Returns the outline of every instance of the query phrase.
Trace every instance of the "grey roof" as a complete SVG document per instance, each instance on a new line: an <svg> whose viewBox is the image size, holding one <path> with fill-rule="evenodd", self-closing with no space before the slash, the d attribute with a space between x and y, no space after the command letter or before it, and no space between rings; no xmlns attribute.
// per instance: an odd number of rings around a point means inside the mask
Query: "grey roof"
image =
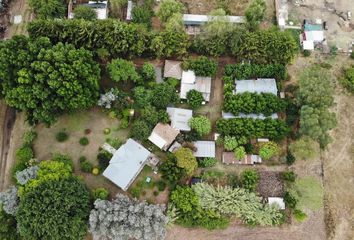
<svg viewBox="0 0 354 240"><path fill-rule="evenodd" d="M182 77L182 68L181 66L182 62L180 61L169 60L165 60L164 71L164 77L170 77L178 79L181 79Z"/></svg>
<svg viewBox="0 0 354 240"><path fill-rule="evenodd" d="M189 25L200 25L205 23L216 18L220 18L224 19L229 22L234 23L241 23L245 22L245 18L242 16L210 16L206 15L188 14L183 14L183 20L184 24Z"/></svg>
<svg viewBox="0 0 354 240"><path fill-rule="evenodd" d="M188 122L192 118L193 114L193 112L192 110L179 108L168 107L167 110L168 113L171 121L171 126L176 129L179 130L186 131L190 131L191 129Z"/></svg>
<svg viewBox="0 0 354 240"><path fill-rule="evenodd" d="M189 70L187 71L183 71L181 85L180 98L185 99L186 99L187 93L191 90L195 90L202 93L203 97L205 101L209 101L210 100L211 86L211 77L206 77L196 76L194 72L195 71Z"/></svg>
<svg viewBox="0 0 354 240"><path fill-rule="evenodd" d="M140 172L144 166L148 158L151 153L141 145L132 139L128 139L126 143L119 148L114 154L110 161L109 165L103 173L103 175L109 179L114 183L125 191L127 190L136 177Z"/></svg>
<svg viewBox="0 0 354 240"><path fill-rule="evenodd" d="M215 142L213 141L195 141L193 143L197 150L194 154L195 157L215 157Z"/></svg>
<svg viewBox="0 0 354 240"><path fill-rule="evenodd" d="M259 79L255 80L237 80L235 81L236 85L236 93L250 92L255 93L271 93L275 95L277 95L277 87L275 79Z"/></svg>
<svg viewBox="0 0 354 240"><path fill-rule="evenodd" d="M229 112L222 112L222 116L224 119L241 118L245 118L262 119L270 118L274 119L278 119L278 115L275 113L271 114L270 116L266 116L262 114L248 114L240 113L240 114L236 116Z"/></svg>

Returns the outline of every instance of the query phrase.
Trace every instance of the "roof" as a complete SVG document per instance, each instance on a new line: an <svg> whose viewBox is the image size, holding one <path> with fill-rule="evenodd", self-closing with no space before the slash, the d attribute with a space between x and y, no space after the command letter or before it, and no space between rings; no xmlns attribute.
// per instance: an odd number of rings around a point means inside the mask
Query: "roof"
<svg viewBox="0 0 354 240"><path fill-rule="evenodd" d="M252 165L256 163L261 163L262 161L262 159L257 155L251 155L249 154L245 156L246 157L240 160L237 160L236 161L234 152L223 152L222 159L223 163L228 164L235 164L248 165Z"/></svg>
<svg viewBox="0 0 354 240"><path fill-rule="evenodd" d="M169 77L173 78L180 79L182 78L182 74L181 61L165 60L164 71L164 77Z"/></svg>
<svg viewBox="0 0 354 240"><path fill-rule="evenodd" d="M215 18L225 18L228 22L235 23L241 23L245 22L245 18L242 16L221 16L223 17L215 16L202 15L192 14L183 14L183 22L187 25L200 25L209 21Z"/></svg>
<svg viewBox="0 0 354 240"><path fill-rule="evenodd" d="M306 40L302 42L303 46L303 49L306 50L314 50L314 42L312 41Z"/></svg>
<svg viewBox="0 0 354 240"><path fill-rule="evenodd" d="M275 95L277 95L277 87L275 79L268 79L262 78L264 79L250 80L236 80L236 93L250 92L255 93L271 93Z"/></svg>
<svg viewBox="0 0 354 240"><path fill-rule="evenodd" d="M323 29L323 25L321 24L315 24L305 23L304 26L304 30L307 31L322 31Z"/></svg>
<svg viewBox="0 0 354 240"><path fill-rule="evenodd" d="M180 94L180 98L185 99L187 98L187 93L191 90L195 90L202 93L203 97L205 101L209 101L210 100L211 86L211 77L206 77L196 76L194 72L195 71L189 70L187 71L183 71L182 74L181 89Z"/></svg>
<svg viewBox="0 0 354 240"><path fill-rule="evenodd" d="M192 110L179 108L168 107L167 110L168 113L171 121L171 126L176 129L179 130L186 131L190 131L191 129L188 122L192 118L193 114L193 112Z"/></svg>
<svg viewBox="0 0 354 240"><path fill-rule="evenodd" d="M110 161L108 166L103 173L103 175L125 191L127 190L136 177L140 172L144 166L148 158L151 153L141 145L132 139L128 139L126 143L119 148L114 154Z"/></svg>
<svg viewBox="0 0 354 240"><path fill-rule="evenodd" d="M161 149L166 150L173 142L179 133L179 130L174 129L174 128L167 124L158 123L153 130L151 134L148 139L157 146Z"/></svg>
<svg viewBox="0 0 354 240"><path fill-rule="evenodd" d="M236 116L229 112L222 112L222 116L224 119L241 118L245 118L262 119L270 118L274 119L278 119L278 115L275 113L271 114L270 116L266 116L263 114L248 114L240 113L240 114Z"/></svg>
<svg viewBox="0 0 354 240"><path fill-rule="evenodd" d="M285 208L285 203L283 198L277 197L268 197L268 204L271 205L277 205L280 209L284 210Z"/></svg>
<svg viewBox="0 0 354 240"><path fill-rule="evenodd" d="M322 42L324 39L324 33L321 29L321 31L306 31L304 32L305 36L305 40L309 41L318 42Z"/></svg>
<svg viewBox="0 0 354 240"><path fill-rule="evenodd" d="M132 10L134 6L133 2L134 1L128 0L127 7L126 21L127 20L132 20Z"/></svg>
<svg viewBox="0 0 354 240"><path fill-rule="evenodd" d="M194 152L194 156L197 157L215 157L215 142L213 141L195 141L193 143L197 150Z"/></svg>

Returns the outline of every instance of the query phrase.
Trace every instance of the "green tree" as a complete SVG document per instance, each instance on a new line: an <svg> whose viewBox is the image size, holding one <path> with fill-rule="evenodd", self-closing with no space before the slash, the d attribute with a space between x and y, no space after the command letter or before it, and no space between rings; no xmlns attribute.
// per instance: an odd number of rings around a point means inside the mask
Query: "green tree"
<svg viewBox="0 0 354 240"><path fill-rule="evenodd" d="M143 107L148 105L150 104L151 96L152 91L143 87L144 86L139 86L133 89L133 93L134 105L139 108L143 108Z"/></svg>
<svg viewBox="0 0 354 240"><path fill-rule="evenodd" d="M62 0L30 0L29 3L30 7L35 11L37 17L43 19L62 18L65 16L66 10L66 6L64 1Z"/></svg>
<svg viewBox="0 0 354 240"><path fill-rule="evenodd" d="M157 14L156 14L162 23L166 23L172 15L176 13L180 13L182 14L184 10L184 7L182 3L178 1L174 0L163 0L160 4L159 10L158 10Z"/></svg>
<svg viewBox="0 0 354 240"><path fill-rule="evenodd" d="M170 85L165 83L161 83L161 84L156 85L152 91L150 100L153 105L158 109L165 109L169 104L173 104L177 102L178 102L179 98L175 90L175 88Z"/></svg>
<svg viewBox="0 0 354 240"><path fill-rule="evenodd" d="M153 11L145 6L144 5L142 6L134 6L133 10L132 11L132 21L133 23L144 24L147 28L151 28L151 20L153 16Z"/></svg>
<svg viewBox="0 0 354 240"><path fill-rule="evenodd" d="M130 80L134 82L139 82L140 78L136 70L135 66L133 62L118 58L119 59L115 59L109 64L108 64L107 68L111 77L113 81L118 82L122 81L126 82Z"/></svg>
<svg viewBox="0 0 354 240"><path fill-rule="evenodd" d="M192 175L195 170L197 169L198 165L196 158L195 158L191 149L182 147L175 151L174 154L177 160L177 166L184 169L188 175Z"/></svg>
<svg viewBox="0 0 354 240"><path fill-rule="evenodd" d="M352 65L352 66L344 70L344 77L342 81L344 84L344 85L349 91L354 92L354 65ZM351 55L354 60L354 50Z"/></svg>
<svg viewBox="0 0 354 240"><path fill-rule="evenodd" d="M191 70L193 70L197 76L211 77L215 76L217 69L217 62L204 56L202 56L195 58L191 58L185 61L184 61L183 65L184 69Z"/></svg>
<svg viewBox="0 0 354 240"><path fill-rule="evenodd" d="M309 160L314 158L318 156L320 151L319 144L308 136L304 136L289 145L289 149L292 154L296 159Z"/></svg>
<svg viewBox="0 0 354 240"><path fill-rule="evenodd" d="M79 109L85 109L90 107L97 103L99 92L98 82L100 78L100 70L98 65L93 59L92 53L84 49L75 49L72 45L59 43L53 47L47 38L30 39L23 36L16 36L10 40L0 42L0 84L7 104L19 110L26 111L27 117L30 123L42 122L48 125L54 122L59 115L66 112L70 112Z"/></svg>
<svg viewBox="0 0 354 240"><path fill-rule="evenodd" d="M257 185L259 181L259 176L257 171L253 169L246 169L248 170L244 170L241 175L241 182L242 188L244 188L252 192L256 190Z"/></svg>
<svg viewBox="0 0 354 240"><path fill-rule="evenodd" d="M175 31L180 32L185 31L185 26L183 22L183 17L181 13L174 13L168 20L165 25L165 29L168 31Z"/></svg>
<svg viewBox="0 0 354 240"><path fill-rule="evenodd" d="M94 9L88 6L82 5L76 6L73 12L74 14L74 18L78 19L82 19L90 21L93 20L95 20L97 17L96 13Z"/></svg>
<svg viewBox="0 0 354 240"><path fill-rule="evenodd" d="M238 146L240 147L236 147L236 149L234 151L234 155L236 160L241 160L246 156L246 152L244 147L242 146Z"/></svg>
<svg viewBox="0 0 354 240"><path fill-rule="evenodd" d="M180 179L185 175L185 173L184 169L177 166L177 162L175 157L172 155L168 155L168 158L160 165L159 166L159 170L162 174L162 178L166 180L169 184L173 186L177 184Z"/></svg>
<svg viewBox="0 0 354 240"><path fill-rule="evenodd" d="M187 97L187 102L192 109L196 109L200 107L201 107L202 104L204 100L203 94L200 92L196 90L193 89L187 92L187 94L186 99Z"/></svg>
<svg viewBox="0 0 354 240"><path fill-rule="evenodd" d="M195 130L199 135L205 135L210 133L211 131L211 123L209 119L207 117L203 116L196 116L198 117L194 117L189 120L189 124L191 128Z"/></svg>
<svg viewBox="0 0 354 240"><path fill-rule="evenodd" d="M266 12L266 4L264 0L253 0L249 6L246 10L245 15L247 23L247 25L250 30L257 30L260 24L263 20L265 16Z"/></svg>
<svg viewBox="0 0 354 240"><path fill-rule="evenodd" d="M262 159L268 160L273 157L277 155L277 153L278 155L280 150L278 146L275 142L270 141L262 144L261 143L260 151L259 149L259 154Z"/></svg>
<svg viewBox="0 0 354 240"><path fill-rule="evenodd" d="M142 120L146 121L151 127L155 126L159 121L159 113L156 109L156 108L150 105L147 105L141 112L141 116L140 116Z"/></svg>
<svg viewBox="0 0 354 240"><path fill-rule="evenodd" d="M162 57L166 57L181 56L185 55L189 46L189 39L187 34L183 31L176 31L173 29L164 29L166 30L160 32L154 36L151 42L150 48L153 54L160 58Z"/></svg>
<svg viewBox="0 0 354 240"><path fill-rule="evenodd" d="M3 209L1 205L0 206L0 239L9 240L16 240L20 239L20 238L17 232L17 226L15 217L6 213Z"/></svg>
<svg viewBox="0 0 354 240"><path fill-rule="evenodd" d="M237 138L232 136L225 136L223 141L224 147L227 151L231 151L233 150L240 145L246 144L247 143L247 139L244 137Z"/></svg>
<svg viewBox="0 0 354 240"><path fill-rule="evenodd" d="M136 120L133 124L130 133L130 135L134 138L138 140L146 140L150 135L152 129L146 121L140 120Z"/></svg>
<svg viewBox="0 0 354 240"><path fill-rule="evenodd" d="M155 82L156 78L155 70L154 65L148 62L145 62L141 70L141 75L144 81L147 82Z"/></svg>

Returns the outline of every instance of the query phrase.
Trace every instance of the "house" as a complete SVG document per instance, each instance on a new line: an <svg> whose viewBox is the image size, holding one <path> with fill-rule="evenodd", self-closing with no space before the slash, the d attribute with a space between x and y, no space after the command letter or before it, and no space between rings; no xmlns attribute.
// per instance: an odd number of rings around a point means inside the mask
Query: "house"
<svg viewBox="0 0 354 240"><path fill-rule="evenodd" d="M97 17L97 19L107 19L108 17L108 2L106 1L83 1L79 3L78 4L75 0L73 1L70 0L68 6L68 19L73 19L74 17L73 9L77 6L80 5L87 6L95 10Z"/></svg>
<svg viewBox="0 0 354 240"><path fill-rule="evenodd" d="M278 119L278 115L275 113L271 114L270 116L266 116L263 114L248 114L240 113L240 114L236 116L229 112L226 112L222 111L222 116L224 119L241 118L248 118L259 119L263 119L261 120L268 118L274 119Z"/></svg>
<svg viewBox="0 0 354 240"><path fill-rule="evenodd" d="M261 163L262 161L261 157L257 155L246 155L243 159L239 160L236 160L234 152L223 152L222 158L222 162L225 164L229 165L230 164L251 165L252 165L256 163Z"/></svg>
<svg viewBox="0 0 354 240"><path fill-rule="evenodd" d="M171 125L174 129L182 131L190 131L191 129L189 125L189 121L192 117L193 116L193 112L192 110L179 108L167 107L167 112L171 121Z"/></svg>
<svg viewBox="0 0 354 240"><path fill-rule="evenodd" d="M151 153L140 144L132 139L128 139L126 143L119 148L119 149L115 151L110 161L108 166L103 173L103 175L125 191L127 190L141 171L145 165L149 160Z"/></svg>
<svg viewBox="0 0 354 240"><path fill-rule="evenodd" d="M180 97L182 99L186 99L187 97L187 93L191 90L195 90L202 93L203 97L205 101L209 101L210 100L211 86L211 77L206 77L196 76L194 72L195 71L189 70L187 71L183 71L182 74Z"/></svg>
<svg viewBox="0 0 354 240"><path fill-rule="evenodd" d="M242 93L246 92L257 93L273 93L271 94L277 95L277 89L276 80L274 79L266 79L264 78L260 79L260 78L256 80L236 80L235 83L236 85L235 89L235 93Z"/></svg>
<svg viewBox="0 0 354 240"><path fill-rule="evenodd" d="M285 203L283 198L279 197L268 197L268 204L271 206L277 205L276 206L280 208L278 209L284 210L285 208Z"/></svg>
<svg viewBox="0 0 354 240"><path fill-rule="evenodd" d="M196 149L197 150L193 153L195 157L201 158L205 158L210 157L215 158L216 154L215 147L215 142L213 141L195 141L193 143Z"/></svg>
<svg viewBox="0 0 354 240"><path fill-rule="evenodd" d="M187 14L183 14L183 19L184 25L198 25L196 26L202 25L206 23L211 20L219 18L221 19L225 19L225 21L227 21L231 23L243 23L245 22L245 18L242 16L211 16L205 15Z"/></svg>
<svg viewBox="0 0 354 240"><path fill-rule="evenodd" d="M150 136L149 136L148 140L155 144L156 146L165 151L169 148L174 141L177 136L180 132L169 125L167 124L158 123L153 130Z"/></svg>
<svg viewBox="0 0 354 240"><path fill-rule="evenodd" d="M165 60L164 71L164 77L166 78L170 77L172 78L179 79L179 81L182 77L182 69L181 65L182 63L181 61Z"/></svg>
<svg viewBox="0 0 354 240"><path fill-rule="evenodd" d="M300 36L300 40L302 44L302 46L304 50L314 50L315 46L324 42L325 39L324 34L324 30L322 22L322 20L318 19L317 19L315 24L310 23L304 19L303 32Z"/></svg>

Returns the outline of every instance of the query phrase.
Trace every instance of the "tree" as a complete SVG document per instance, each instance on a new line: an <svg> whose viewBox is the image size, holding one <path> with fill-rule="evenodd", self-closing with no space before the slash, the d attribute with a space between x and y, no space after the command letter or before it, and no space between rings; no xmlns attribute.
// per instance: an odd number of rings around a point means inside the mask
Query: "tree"
<svg viewBox="0 0 354 240"><path fill-rule="evenodd" d="M192 150L188 148L181 147L176 151L174 153L175 156L177 161L177 166L185 170L188 175L192 175L195 170L197 169L198 165L197 161L193 154Z"/></svg>
<svg viewBox="0 0 354 240"><path fill-rule="evenodd" d="M247 23L247 25L250 30L254 30L258 29L259 25L263 20L265 16L266 12L266 4L264 0L253 0L249 6L246 10L245 15Z"/></svg>
<svg viewBox="0 0 354 240"><path fill-rule="evenodd" d="M179 98L174 88L168 84L164 83L162 83L155 86L151 93L151 98L150 100L153 105L158 109L165 109L169 104L173 104L177 102L178 102Z"/></svg>
<svg viewBox="0 0 354 240"><path fill-rule="evenodd" d="M148 105L150 104L151 96L152 91L147 89L142 86L139 86L133 89L133 93L134 105L135 105L139 108L143 108L143 107Z"/></svg>
<svg viewBox="0 0 354 240"><path fill-rule="evenodd" d="M186 96L187 100L187 102L192 109L196 109L202 106L202 104L204 100L203 94L200 92L196 90L192 89L193 90L188 91Z"/></svg>
<svg viewBox="0 0 354 240"><path fill-rule="evenodd" d="M147 28L151 28L151 19L153 16L153 11L145 6L144 5L142 6L134 6L133 10L132 11L132 22L135 23L140 24L144 24Z"/></svg>
<svg viewBox="0 0 354 240"><path fill-rule="evenodd" d="M184 69L191 70L193 70L197 76L211 77L215 76L217 69L217 62L204 56L201 56L194 59L195 58L190 58L187 60L183 62L183 65Z"/></svg>
<svg viewBox="0 0 354 240"><path fill-rule="evenodd" d="M62 18L65 16L66 7L65 6L65 2L61 0L30 0L29 3L30 7L33 9L36 14L37 17L41 19L45 19Z"/></svg>
<svg viewBox="0 0 354 240"><path fill-rule="evenodd" d="M155 82L156 78L155 70L154 65L148 62L145 62L141 70L141 75L144 81L149 82Z"/></svg>
<svg viewBox="0 0 354 240"><path fill-rule="evenodd" d="M165 29L168 31L176 31L178 32L185 31L185 27L183 21L183 17L181 13L174 13L168 20L165 25Z"/></svg>
<svg viewBox="0 0 354 240"><path fill-rule="evenodd" d="M17 36L9 40L1 42L0 47L0 78L2 81L0 84L7 104L19 110L26 111L27 117L30 123L42 122L48 125L54 122L59 115L65 112L69 112L79 109L85 109L91 107L96 103L98 96L100 73L99 66L93 59L92 53L84 49L75 49L72 45L59 43L53 47L47 38L30 39L23 36Z"/></svg>
<svg viewBox="0 0 354 240"><path fill-rule="evenodd" d="M95 200L95 208L91 211L89 221L89 229L93 236L97 238L102 237L112 239L140 239L144 240L157 239L165 239L167 218L164 214L165 206L161 205L148 204L145 202L140 202L136 200L132 200L122 194L117 194L115 199L113 201Z"/></svg>
<svg viewBox="0 0 354 240"><path fill-rule="evenodd" d="M6 213L2 208L0 205L0 239L12 240L16 240L20 239L20 238L17 232L17 226L15 217L11 215Z"/></svg>
<svg viewBox="0 0 354 240"><path fill-rule="evenodd" d="M216 165L218 161L216 158L210 157L205 158L200 160L198 160L198 166L201 167L212 167Z"/></svg>
<svg viewBox="0 0 354 240"><path fill-rule="evenodd" d="M195 130L198 134L203 135L209 134L211 131L211 123L209 119L207 117L203 116L196 116L198 117L193 117L189 120L189 124L191 128Z"/></svg>
<svg viewBox="0 0 354 240"><path fill-rule="evenodd" d="M247 139L244 137L237 138L232 136L228 136L228 135L224 137L224 142L223 140L224 148L228 151L232 151L237 147L240 145L246 144L247 143Z"/></svg>
<svg viewBox="0 0 354 240"><path fill-rule="evenodd" d="M309 160L314 158L317 157L320 151L319 144L308 136L304 136L289 145L289 149L292 154L296 159Z"/></svg>
<svg viewBox="0 0 354 240"><path fill-rule="evenodd" d="M152 129L146 121L140 120L135 120L133 124L130 133L132 137L138 140L146 140L149 136L151 132Z"/></svg>
<svg viewBox="0 0 354 240"><path fill-rule="evenodd" d="M185 170L177 165L177 161L175 157L172 155L168 155L168 158L160 165L159 166L159 170L162 174L162 178L166 180L173 187L177 184L180 179L185 175Z"/></svg>
<svg viewBox="0 0 354 240"><path fill-rule="evenodd" d="M342 81L344 85L349 91L354 92L354 65L352 65L352 66L344 70L344 77ZM352 57L353 60L354 58L354 50L351 55Z"/></svg>
<svg viewBox="0 0 354 240"><path fill-rule="evenodd" d="M189 40L188 35L184 32L186 31L176 31L172 29L165 29L165 30L158 33L154 36L151 42L150 48L153 54L160 58L163 57L182 56L186 54L189 46Z"/></svg>
<svg viewBox="0 0 354 240"><path fill-rule="evenodd" d="M119 59L115 59L109 64L108 64L107 68L111 77L113 81L118 82L122 81L126 82L129 80L135 82L139 82L140 78L136 70L135 66L133 62L118 58Z"/></svg>
<svg viewBox="0 0 354 240"><path fill-rule="evenodd" d="M89 20L87 21L95 20L97 17L97 15L94 9L88 6L82 5L78 5L80 6L75 7L74 11L73 11L75 20L76 19L80 19Z"/></svg>
<svg viewBox="0 0 354 240"><path fill-rule="evenodd" d="M279 153L280 150L278 146L275 142L270 141L262 144L261 143L260 151L259 149L259 154L262 159L268 160Z"/></svg>
<svg viewBox="0 0 354 240"><path fill-rule="evenodd" d="M242 146L238 146L240 147L236 147L236 149L234 151L234 155L236 160L243 160L241 159L245 158L246 154L245 148Z"/></svg>
<svg viewBox="0 0 354 240"><path fill-rule="evenodd" d="M252 192L254 192L256 189L257 185L259 181L259 177L258 172L252 169L247 169L243 171L241 175L241 182L242 188L244 188Z"/></svg>
<svg viewBox="0 0 354 240"><path fill-rule="evenodd" d="M38 239L81 239L85 236L87 228L86 223L89 212L89 192L83 183L75 177L70 177L58 180L50 180L42 182L37 186L21 196L18 213L16 217L18 224L18 230L21 236L25 239L33 240Z"/></svg>
<svg viewBox="0 0 354 240"><path fill-rule="evenodd" d="M160 4L159 10L158 10L157 14L156 14L162 23L166 23L173 14L178 13L183 14L184 10L184 7L182 3L178 1L174 0L163 0Z"/></svg>
<svg viewBox="0 0 354 240"><path fill-rule="evenodd" d="M148 105L141 111L141 115L140 118L145 121L150 125L148 126L154 127L159 121L159 113L156 109L156 108L150 105Z"/></svg>

